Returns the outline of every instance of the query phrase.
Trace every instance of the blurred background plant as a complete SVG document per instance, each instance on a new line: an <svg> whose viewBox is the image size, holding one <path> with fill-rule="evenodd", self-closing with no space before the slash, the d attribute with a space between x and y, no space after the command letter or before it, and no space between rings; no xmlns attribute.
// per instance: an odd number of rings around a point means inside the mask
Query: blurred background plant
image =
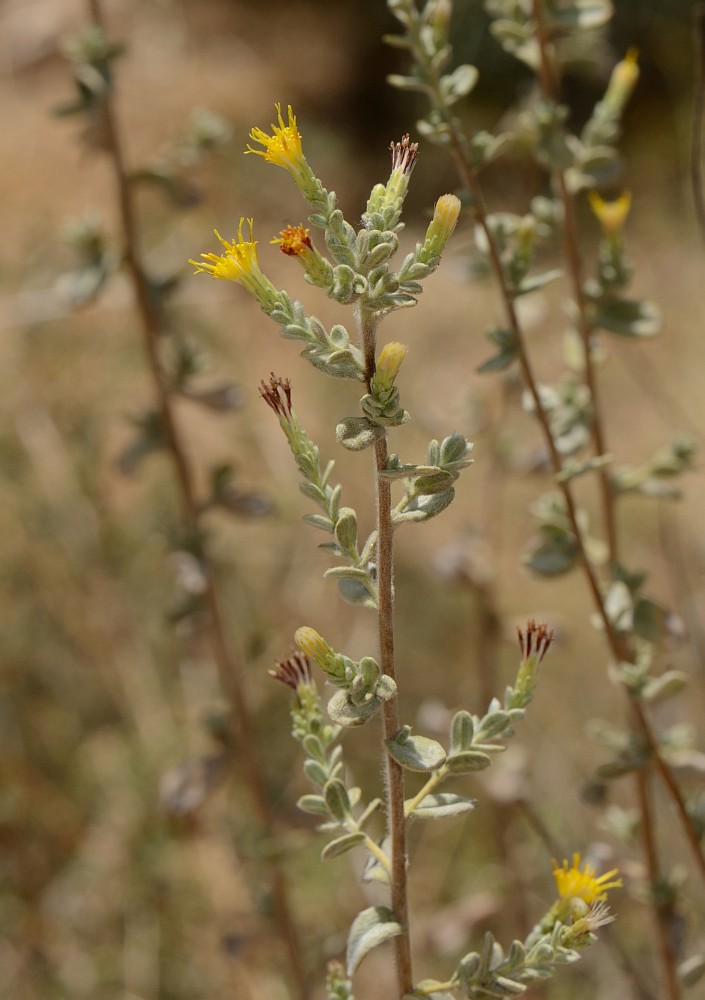
<svg viewBox="0 0 705 1000"><path fill-rule="evenodd" d="M49 118L49 110L72 99L61 40L81 32L87 18L82 4L23 0L2 9L5 231L2 249L3 398L9 415L1 437L5 630L2 829L4 852L2 963L10 996L188 996L286 994L261 914L272 907L263 885L246 876L262 845L240 792L206 794L220 776L217 755L226 715L217 675L188 605L202 586L202 567L187 538L172 559L177 508L168 465L139 457L159 440L128 284L111 275L120 255L118 208L108 162L67 139L72 124ZM515 649L503 640L528 613L550 618L559 638L531 716L504 762L477 794L495 804L441 829L416 830L412 850L425 852L410 902L419 915L418 948L447 969L479 924L503 938L524 934L542 908L548 857L590 846L594 859L611 858L621 835L634 835L629 788L594 779L601 751L579 734L590 716L605 719L599 734L613 746L623 711L604 679L603 639L589 626L585 588L577 576L537 585L521 567L530 504L542 490L545 457L538 433L520 413L518 384L491 385L474 370L488 359L484 332L496 319L467 218L450 263L432 279L434 308L404 315L405 369L415 422L403 429L410 450L450 423L476 441L476 470L435 536L418 531L412 556L400 537L397 588L400 647L410 679L404 696L426 731L446 732L449 712L462 703L481 705L513 676ZM221 119L240 137L278 101L292 101L306 127L307 150L353 216L362 210L369 185L387 169L387 144L427 112L421 100L387 87L386 74L406 72L406 55L385 48L380 37L396 28L383 3L240 3L217 0L195 3L106 3L110 37L126 45L118 67L118 113L130 164L150 163L136 189L146 267L166 282L203 243L203 233L251 210L267 233L295 220L285 187L243 158L239 140L197 169L207 200L196 203L194 154L225 135ZM654 298L663 310L665 335L645 345L610 341L602 397L612 453L634 470L623 482L621 536L632 566L650 570L650 598L669 610L667 664L690 675L689 696L660 709L689 792L700 785L704 761L690 739L703 707L701 478L692 475L679 508L645 501L633 487L668 482L643 465L673 431L702 439L699 288L702 254L692 217L687 166L693 68L689 2L624 3L605 35L595 36L593 58L569 64L563 87L579 130L628 46L637 45L642 78L625 116L621 185L633 192L628 233L636 296ZM301 506L284 444L262 413L253 388L287 350L254 306L209 283L167 284L175 349L169 370L176 382L188 453L240 514L261 508L260 496L277 494L277 514L264 520L228 516L222 503L208 513L218 563L238 568L223 577L227 625L241 640L264 770L295 878L294 899L307 967L341 951L348 922L365 902L342 875L332 896L317 861L320 845L293 803L305 788L290 750L286 707L265 674L311 606L327 598L318 555L299 525ZM639 900L621 893L613 949L590 955L545 995L585 998L659 995L651 983L651 920ZM455 60L481 70L471 105L456 106L465 125L492 129L532 77L493 40L480 3L454 3ZM490 207L523 214L532 197L545 193L544 177L526 155L513 150L483 177ZM526 298L523 319L542 379L555 379L563 366L562 345L547 317L565 293L548 287L543 298ZM406 211L423 232L432 200L458 183L444 153L425 142ZM301 365L296 377L298 409L316 439L331 452L337 387L320 383ZM693 956L702 937L702 893L693 880L677 898L673 919L685 934L683 954ZM353 611L330 602L331 627L353 653L368 641ZM691 861L680 839L663 837L670 890ZM360 996L386 996L375 954L361 971ZM353 735L346 753L359 776L373 757L367 740ZM277 285L292 285L291 270L273 248L266 268ZM577 219L588 249L596 250L600 231L584 205ZM194 373L193 342L211 356L212 377ZM673 814L659 797L656 822L667 835ZM490 636L496 641L490 667L475 669ZM214 422L207 410L236 401L240 408ZM645 874L636 856L625 872L637 886ZM433 697L422 679L433 650ZM235 460L237 476L223 493L227 466ZM557 513L539 510L548 529ZM338 466L355 475L345 454Z"/></svg>

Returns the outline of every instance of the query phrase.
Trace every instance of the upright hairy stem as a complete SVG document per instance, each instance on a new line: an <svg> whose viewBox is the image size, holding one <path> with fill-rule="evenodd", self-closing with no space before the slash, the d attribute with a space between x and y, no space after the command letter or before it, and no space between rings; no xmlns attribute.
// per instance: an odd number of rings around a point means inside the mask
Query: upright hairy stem
<svg viewBox="0 0 705 1000"><path fill-rule="evenodd" d="M196 534L200 520L200 507L191 467L175 416L172 397L159 358L160 319L154 307L145 273L140 260L137 219L111 92L104 97L103 112L107 151L113 168L124 247L124 259L133 288L146 358L150 370L158 413L179 489L184 521L190 531ZM250 792L255 815L263 833L269 835L273 826L273 817L264 779L253 746L252 726L243 685L244 667L240 654L228 640L224 625L220 598L211 566L206 566L203 599L208 612L207 636L230 712L235 754ZM301 949L282 870L276 860L270 860L272 892L277 922L287 950L292 985L299 1000L308 1000L310 994L301 959ZM90 0L89 8L93 21L104 29L100 0Z"/></svg>
<svg viewBox="0 0 705 1000"><path fill-rule="evenodd" d="M394 939L399 998L411 991L413 983L408 913L406 864L407 860L406 825L404 806L404 775L402 767L385 752L388 795L388 827L391 840L391 906L394 918L402 926L402 933ZM375 486L377 510L377 557L380 663L383 673L395 679L393 600L393 528L391 516L391 486L380 474L387 467L388 451L386 435L375 443ZM375 371L376 317L360 306L356 315L365 358L368 389ZM393 739L400 728L397 697L385 701L383 716L385 739Z"/></svg>

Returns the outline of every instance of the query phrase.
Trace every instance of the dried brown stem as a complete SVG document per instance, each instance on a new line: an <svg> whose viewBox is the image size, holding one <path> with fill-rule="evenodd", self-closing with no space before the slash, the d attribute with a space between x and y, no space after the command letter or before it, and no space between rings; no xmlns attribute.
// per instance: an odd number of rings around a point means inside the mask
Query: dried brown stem
<svg viewBox="0 0 705 1000"><path fill-rule="evenodd" d="M185 524L195 533L200 526L200 507L192 470L176 419L172 396L160 362L159 341L162 332L159 316L155 309L140 258L138 224L112 93L107 93L102 107L107 152L113 171L124 245L124 260L134 292L136 309L139 317L145 354L151 376L160 422L177 481ZM273 817L264 779L254 748L251 718L244 691L244 664L240 653L226 635L218 590L211 566L206 567L203 599L208 612L207 638L229 706L236 757L250 793L257 821L264 835L271 836ZM283 873L278 861L270 860L271 886L277 922L286 947L292 985L299 1000L308 1000L310 993L303 967L300 946ZM89 10L95 23L105 28L99 0L89 0Z"/></svg>
<svg viewBox="0 0 705 1000"><path fill-rule="evenodd" d="M410 992L413 985L407 891L407 864L406 821L404 807L404 773L402 767L385 752L388 796L388 830L391 841L391 907L395 920L402 926L402 933L394 938L395 955L399 998ZM393 581L393 527L391 515L391 485L379 475L387 467L388 451L386 435L375 443L375 486L377 502L377 573L379 610L378 614L380 665L383 673L395 680ZM365 360L368 389L375 370L376 317L360 307L357 317ZM393 740L400 728L397 696L385 701L383 716L385 740Z"/></svg>

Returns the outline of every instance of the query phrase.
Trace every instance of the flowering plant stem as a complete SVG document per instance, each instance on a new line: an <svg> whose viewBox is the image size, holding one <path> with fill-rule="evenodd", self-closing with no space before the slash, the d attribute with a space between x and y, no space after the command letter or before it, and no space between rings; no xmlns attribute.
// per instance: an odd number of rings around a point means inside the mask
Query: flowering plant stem
<svg viewBox="0 0 705 1000"><path fill-rule="evenodd" d="M607 643L616 662L630 662L634 657L626 639L616 631L609 617L596 573L585 549L583 535L578 522L577 508L569 483L561 478L562 462L550 426L549 417L539 395L538 385L526 349L525 341L494 237L488 223L483 193L477 174L470 166L458 130L451 124L450 140L459 175L472 199L472 210L476 222L484 234L489 252L490 263L497 282L507 324L518 345L518 359L523 379L529 391L550 458L552 469L557 478L556 484L564 498L566 510L575 539L580 563L597 612L605 631ZM670 769L660 753L656 738L640 704L633 699L632 709L639 733L673 801L700 874L705 881L705 857L681 792Z"/></svg>
<svg viewBox="0 0 705 1000"><path fill-rule="evenodd" d="M388 828L391 846L391 906L395 920L402 926L402 933L394 938L397 979L400 998L411 991L413 985L407 897L407 874L406 819L404 805L404 769L389 755L385 753L388 795ZM377 564L380 667L383 673L395 680L393 584L393 537L391 484L380 475L389 462L386 434L375 442L374 450L377 517ZM369 392L376 368L375 355L377 317L360 305L356 312L359 333L365 360L365 375ZM400 724L397 698L392 698L384 703L383 720L385 741L393 739L399 730Z"/></svg>
<svg viewBox="0 0 705 1000"><path fill-rule="evenodd" d="M196 533L200 525L200 507L191 467L175 416L173 401L159 358L160 319L152 303L145 273L140 260L137 219L112 97L108 91L102 107L107 151L113 170L122 230L124 259L133 289L141 328L144 349L151 376L159 416L178 486L184 520L190 531ZM225 632L220 597L211 566L205 565L203 598L208 614L207 637L230 712L235 753L249 790L256 819L263 832L269 837L273 826L273 818L264 778L254 747L251 718L244 691L242 658ZM299 1000L308 1000L310 994L301 958L302 953L283 872L276 858L270 858L271 888L277 922L286 948L292 986ZM100 0L89 0L89 10L94 23L105 29Z"/></svg>
<svg viewBox="0 0 705 1000"><path fill-rule="evenodd" d="M556 167L552 172L553 185L563 208L563 234L566 268L577 313L577 325L583 349L584 380L590 394L591 406L590 429L594 456L604 456L607 450L591 346L591 327L587 314L583 290L582 267L578 242L574 200L568 188L565 172ZM648 770L643 767L636 769L634 776L641 820L640 829L643 853L653 894L652 901L660 956L668 999L678 1000L680 993L675 956L670 937L670 917L659 904L656 892L660 879L660 867L650 797L650 783ZM559 87L558 73L544 26L541 0L531 0L540 59L538 73L539 84L545 97L556 101ZM598 468L603 522L609 555L610 568L614 572L619 565L615 502L608 466ZM640 704L633 698L630 703L630 722L632 729L653 748L654 738ZM607 634L615 656L618 652L614 630L610 629ZM581 549L581 562L589 573L590 568ZM690 834L691 824L686 813L685 833ZM703 859L699 843L696 857ZM661 758L656 747L656 761Z"/></svg>

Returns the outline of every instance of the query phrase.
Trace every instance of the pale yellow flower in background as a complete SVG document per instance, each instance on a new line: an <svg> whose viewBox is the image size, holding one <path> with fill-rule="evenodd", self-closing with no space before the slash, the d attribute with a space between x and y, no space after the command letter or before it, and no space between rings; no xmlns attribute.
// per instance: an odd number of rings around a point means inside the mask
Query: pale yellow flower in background
<svg viewBox="0 0 705 1000"><path fill-rule="evenodd" d="M612 237L618 236L622 230L631 207L632 197L631 192L625 192L617 199L610 201L605 201L596 191L591 191L588 196L591 209L600 223L605 234Z"/></svg>

